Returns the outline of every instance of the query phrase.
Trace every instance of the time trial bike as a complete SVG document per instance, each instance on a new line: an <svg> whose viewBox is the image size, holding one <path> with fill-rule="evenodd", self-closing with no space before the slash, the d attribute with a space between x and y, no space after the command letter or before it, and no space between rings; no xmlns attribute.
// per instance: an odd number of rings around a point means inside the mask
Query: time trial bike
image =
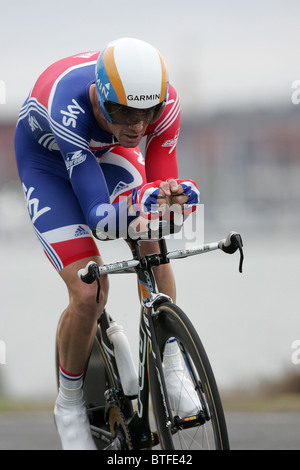
<svg viewBox="0 0 300 470"><path fill-rule="evenodd" d="M88 415L94 440L99 450L138 450L147 449L180 450L226 450L230 448L224 412L217 385L210 363L200 338L189 317L167 296L158 291L152 268L179 258L183 258L218 250L231 254L239 250L240 254L239 270L241 273L244 256L242 239L239 233L230 232L226 239L193 247L169 251L164 237L158 238L160 252L141 257L139 241L130 240L133 259L98 266L94 261L78 272L79 277L86 283L98 282L98 297L101 287L101 275L105 274L130 272L136 273L142 296L140 317L138 374L136 392L125 392L123 385L124 378L119 370L113 345L107 332L114 323L106 309L99 318L97 332L91 353L85 369L84 384L84 392ZM196 396L196 411L192 415L181 416L166 384L166 370L170 368L169 358L165 353L166 345L171 341L177 341L181 364L176 389L185 388L187 380L191 381L194 401ZM58 371L59 358L57 350L56 363Z"/></svg>

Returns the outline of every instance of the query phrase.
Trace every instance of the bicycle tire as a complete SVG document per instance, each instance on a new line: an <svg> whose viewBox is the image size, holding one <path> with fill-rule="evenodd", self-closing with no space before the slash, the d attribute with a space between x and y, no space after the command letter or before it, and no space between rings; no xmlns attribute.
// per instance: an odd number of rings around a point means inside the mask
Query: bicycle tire
<svg viewBox="0 0 300 470"><path fill-rule="evenodd" d="M157 309L157 314L152 318L161 359L164 363L164 347L170 336L175 338L183 354L189 375L197 385L197 391L201 404L201 408L210 419L201 424L180 430L178 423L178 418L174 418L177 412L173 410L172 424L167 422L164 399L161 390L161 385L158 380L153 357L148 347L149 385L158 437L163 450L200 450L204 449L213 450L230 450L225 417L218 389L210 363L202 343L196 331L188 317L177 305L170 303L163 303ZM196 419L186 418L186 423L189 427L188 421L196 423ZM193 436L193 443L189 439L189 435L192 430ZM171 406L167 390L167 399Z"/></svg>

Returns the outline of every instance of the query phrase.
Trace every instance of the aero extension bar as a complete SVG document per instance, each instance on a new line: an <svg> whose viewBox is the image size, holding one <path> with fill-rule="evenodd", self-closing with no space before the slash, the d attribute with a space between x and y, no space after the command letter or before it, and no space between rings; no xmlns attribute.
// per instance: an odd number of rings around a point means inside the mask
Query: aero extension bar
<svg viewBox="0 0 300 470"><path fill-rule="evenodd" d="M241 274L244 257L243 250L243 245L241 235L233 231L228 234L226 238L218 242L213 242L189 248L170 251L170 252L148 255L140 259L133 259L125 261L115 262L99 266L94 261L90 261L85 268L79 269L78 274L79 278L84 282L90 284L96 280L98 281L98 287L100 288L99 279L100 275L121 272L135 272L134 268L140 265L145 266L145 262L148 267L153 266L157 266L168 263L172 259L178 259L200 254L220 249L226 253L232 254L239 250L240 254L239 271Z"/></svg>

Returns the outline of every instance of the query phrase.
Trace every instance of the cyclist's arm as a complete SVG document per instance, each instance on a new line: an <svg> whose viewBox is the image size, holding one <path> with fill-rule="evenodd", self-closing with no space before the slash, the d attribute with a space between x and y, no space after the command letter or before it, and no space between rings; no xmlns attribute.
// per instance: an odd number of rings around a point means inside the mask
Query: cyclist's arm
<svg viewBox="0 0 300 470"><path fill-rule="evenodd" d="M178 178L177 148L177 144L180 128L180 103L178 95L175 89L170 84L169 91L168 100L163 114L157 122L149 126L147 130L147 137L145 151L145 166L147 181L166 180L170 178Z"/></svg>
<svg viewBox="0 0 300 470"><path fill-rule="evenodd" d="M71 184L80 204L88 225L93 232L97 228L101 230L101 225L103 220L103 228L108 226L112 228L110 235L112 239L122 235L130 223L135 217L128 215L127 204L126 200L119 203L110 204L109 193L104 175L94 155L89 148L90 131L89 130L89 123L92 118L91 112L87 106L76 97L76 102L85 111L78 114L75 128L64 126L60 111L63 107L61 101L57 107L53 103L51 121L53 134L65 162Z"/></svg>
<svg viewBox="0 0 300 470"><path fill-rule="evenodd" d="M162 180L160 196L166 196L157 200L162 204L167 203L168 205L177 204L182 205L186 203L193 204L196 199L198 202L198 197L189 198L185 196L191 192L186 186L190 187L189 180L178 180L177 145L180 129L180 118L181 118L179 97L175 89L170 84L169 89L168 99L164 113L159 120L148 128L148 134L146 144L145 167L146 171L147 181L151 181ZM194 181L191 186L193 194L195 194L195 185Z"/></svg>

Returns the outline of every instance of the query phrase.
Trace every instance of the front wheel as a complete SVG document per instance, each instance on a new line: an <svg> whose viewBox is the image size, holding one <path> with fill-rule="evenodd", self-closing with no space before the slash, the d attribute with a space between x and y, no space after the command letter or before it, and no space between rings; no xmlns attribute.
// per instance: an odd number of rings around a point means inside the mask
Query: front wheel
<svg viewBox="0 0 300 470"><path fill-rule="evenodd" d="M166 450L229 450L229 444L224 414L216 382L207 355L196 331L189 319L180 308L171 303L163 303L157 310L157 315L153 318L153 322L161 360L164 378L160 379L157 374L156 364L150 349L148 354L149 368L149 381L156 427L161 447ZM177 355L172 358L166 348L169 348L170 338L174 345L178 344ZM162 384L165 380L167 393L165 398Z"/></svg>

